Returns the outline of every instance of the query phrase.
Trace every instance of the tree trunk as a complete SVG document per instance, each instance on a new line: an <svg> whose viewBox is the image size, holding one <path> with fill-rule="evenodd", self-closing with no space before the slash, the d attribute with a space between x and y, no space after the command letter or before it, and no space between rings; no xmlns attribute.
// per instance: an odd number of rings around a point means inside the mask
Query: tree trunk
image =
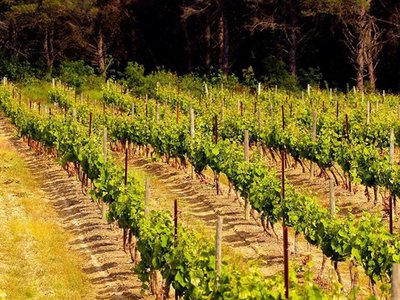
<svg viewBox="0 0 400 300"><path fill-rule="evenodd" d="M206 24L204 39L205 39L205 55L204 62L205 68L207 72L210 71L211 61L211 33L210 22L209 17L207 17Z"/></svg>
<svg viewBox="0 0 400 300"><path fill-rule="evenodd" d="M220 16L219 19L219 33L218 37L219 59L219 68L224 72L222 73L227 74L229 70L229 28L228 19L226 13L227 10L225 6L226 4L224 0L220 0L219 3Z"/></svg>
<svg viewBox="0 0 400 300"><path fill-rule="evenodd" d="M230 62L229 55L229 26L228 19L226 13L222 12L223 28L223 60L222 69L225 74L227 74L229 71L229 60Z"/></svg>
<svg viewBox="0 0 400 300"><path fill-rule="evenodd" d="M357 88L360 92L364 90L364 76L366 57L366 36L367 38L366 31L367 27L366 12L365 7L361 4L358 25L358 34L357 47L356 45L357 51L356 56L357 78Z"/></svg>
<svg viewBox="0 0 400 300"><path fill-rule="evenodd" d="M104 37L102 31L101 26L98 31L97 42L97 54L96 52L98 66L99 70L100 76L104 78L106 77L106 71L105 52Z"/></svg>
<svg viewBox="0 0 400 300"><path fill-rule="evenodd" d="M135 61L136 59L136 37L135 26L132 25L131 32L130 36L131 50L130 56L132 61Z"/></svg>
<svg viewBox="0 0 400 300"><path fill-rule="evenodd" d="M44 30L44 34L42 43L43 43L44 56L45 56L47 71L48 75L51 77L54 61L54 49L53 45L54 37L54 30L52 27L50 30L46 27Z"/></svg>
<svg viewBox="0 0 400 300"><path fill-rule="evenodd" d="M18 55L17 47L17 43L18 33L16 29L16 23L15 19L11 19L10 21L9 38L10 43L11 47L11 51L13 54L14 55Z"/></svg>
<svg viewBox="0 0 400 300"><path fill-rule="evenodd" d="M182 25L185 41L185 48L187 59L187 70L189 73L193 71L193 54L191 41L189 35L187 28L187 24L185 20L182 20Z"/></svg>
<svg viewBox="0 0 400 300"><path fill-rule="evenodd" d="M376 80L375 69L373 61L372 60L368 62L368 68L370 84L370 89L374 91L376 88Z"/></svg>
<svg viewBox="0 0 400 300"><path fill-rule="evenodd" d="M291 1L290 3L291 25L289 29L289 33L288 35L290 48L289 51L289 72L292 76L296 76L297 70L297 39L296 30L298 27L298 21L294 1Z"/></svg>
<svg viewBox="0 0 400 300"><path fill-rule="evenodd" d="M378 45L376 36L374 36L373 27L373 20L369 20L367 24L366 25L366 32L365 36L366 36L365 42L366 46L365 52L366 60L368 68L368 72L370 84L370 88L373 90L377 89L376 88L376 82L375 63L376 55L375 55L378 51Z"/></svg>
<svg viewBox="0 0 400 300"><path fill-rule="evenodd" d="M223 70L224 52L224 29L223 12L221 12L219 20L218 30L219 28L218 41L218 45L219 55L218 64L220 69Z"/></svg>
<svg viewBox="0 0 400 300"><path fill-rule="evenodd" d="M359 91L363 91L364 89L364 48L363 41L360 40L358 45L357 54L357 88Z"/></svg>

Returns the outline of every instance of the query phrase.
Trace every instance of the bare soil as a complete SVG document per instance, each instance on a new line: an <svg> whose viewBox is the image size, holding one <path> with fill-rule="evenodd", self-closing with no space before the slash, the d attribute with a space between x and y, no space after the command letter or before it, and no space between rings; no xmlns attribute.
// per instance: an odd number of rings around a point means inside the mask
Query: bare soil
<svg viewBox="0 0 400 300"><path fill-rule="evenodd" d="M132 270L130 258L122 249L121 235L119 231L111 228L89 196L84 196L77 181L73 177L69 177L55 161L43 155L38 155L31 151L25 143L15 137L16 132L5 117L0 116L0 136L5 137L13 146L16 152L22 155L32 174L41 184L40 188L45 193L46 197L55 209L59 218L59 222L65 230L72 234L73 238L67 241L69 248L79 253L85 259L82 268L89 278L95 293L94 299L155 299L142 290L140 281Z"/></svg>
<svg viewBox="0 0 400 300"><path fill-rule="evenodd" d="M142 177L148 177L150 181L150 207L158 209L167 209L173 212L173 202L176 198L179 203L179 216L186 226L191 226L201 231L208 236L214 236L217 215L222 215L224 219L223 232L223 243L229 258L230 253L238 254L250 263L255 263L260 266L261 272L267 276L283 274L283 260L282 227L277 223L275 230L278 236L270 235L264 232L259 220L253 217L245 221L243 202L233 195L227 196L228 187L224 186L224 195L217 195L211 177L208 184L191 178L190 169L178 170L174 167L165 163L159 162L139 156L130 158L129 168ZM308 244L300 235L295 243L294 232L289 228L289 238L290 260L293 267L298 270L298 277L302 278L303 271L308 267L304 266L311 261L310 265L315 281L325 289L330 289L337 279L331 263L327 262L323 272L320 274L323 257L321 250ZM345 292L350 292L350 283L349 262L343 262L338 264L342 278ZM303 181L307 188L317 194L318 187L323 188L327 184L318 178L311 182L307 179L302 179L296 183L301 187ZM360 296L369 295L368 280L364 274L362 268L357 267L360 276L359 281L361 288ZM289 174L289 179L293 182L297 173ZM351 195L343 190L343 194L354 200ZM232 258L232 263L235 263L236 258ZM328 206L329 204L329 187L328 189ZM296 176L304 176L300 174Z"/></svg>

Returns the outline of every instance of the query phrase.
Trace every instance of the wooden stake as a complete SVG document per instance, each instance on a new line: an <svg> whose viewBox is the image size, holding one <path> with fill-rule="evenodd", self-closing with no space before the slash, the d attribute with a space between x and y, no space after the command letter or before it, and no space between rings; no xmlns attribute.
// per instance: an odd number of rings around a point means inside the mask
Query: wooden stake
<svg viewBox="0 0 400 300"><path fill-rule="evenodd" d="M145 182L145 205L144 212L145 216L148 216L149 212L149 177L146 177Z"/></svg>
<svg viewBox="0 0 400 300"><path fill-rule="evenodd" d="M244 156L246 161L249 162L249 134L248 130L245 130L244 133Z"/></svg>
<svg viewBox="0 0 400 300"><path fill-rule="evenodd" d="M125 165L124 172L125 170L124 175L124 185L127 186L128 180L128 148L125 144Z"/></svg>
<svg viewBox="0 0 400 300"><path fill-rule="evenodd" d="M312 141L315 142L316 140L316 130L317 118L317 114L315 110L312 114L312 121L313 119L312 128ZM313 178L314 176L314 165L312 161L310 161L310 178Z"/></svg>
<svg viewBox="0 0 400 300"><path fill-rule="evenodd" d="M393 234L393 199L394 197L392 193L389 197L389 230L390 234Z"/></svg>
<svg viewBox="0 0 400 300"><path fill-rule="evenodd" d="M103 135L103 150L104 164L108 163L107 162L107 128L104 128Z"/></svg>
<svg viewBox="0 0 400 300"><path fill-rule="evenodd" d="M88 131L89 138L91 136L92 126L92 112L90 112L89 117L89 133Z"/></svg>
<svg viewBox="0 0 400 300"><path fill-rule="evenodd" d="M390 147L389 156L391 167L393 167L394 161L394 145L395 139L394 134L394 130L395 129L391 128L390 133ZM394 196L392 193L389 198L389 230L392 235L393 233L393 202Z"/></svg>
<svg viewBox="0 0 400 300"><path fill-rule="evenodd" d="M216 276L216 284L218 284L219 278L221 274L222 258L222 233L223 221L223 217L219 215L217 218L216 237L216 258L215 262Z"/></svg>
<svg viewBox="0 0 400 300"><path fill-rule="evenodd" d="M245 130L244 133L244 153L245 161L248 162L249 162L249 134L248 130ZM248 196L247 196L245 200L245 219L248 220L250 219L250 200Z"/></svg>
<svg viewBox="0 0 400 300"><path fill-rule="evenodd" d="M176 106L176 122L178 125L179 121L179 104L177 101Z"/></svg>
<svg viewBox="0 0 400 300"><path fill-rule="evenodd" d="M283 241L284 263L284 276L285 294L285 298L289 300L289 260L288 237L288 230L285 223L286 223L286 216L284 211L283 220L283 225L282 223L283 231ZM282 205L284 208L285 194L285 153L283 149L281 151L281 177L282 175L281 182L281 189ZM282 129L284 132L285 126L284 106L282 104Z"/></svg>
<svg viewBox="0 0 400 300"><path fill-rule="evenodd" d="M146 93L145 100L145 115L147 119L148 116L148 96ZM177 122L178 124L178 119Z"/></svg>
<svg viewBox="0 0 400 300"><path fill-rule="evenodd" d="M193 140L195 136L195 128L194 123L195 119L194 112L193 108L190 108L190 135Z"/></svg>
<svg viewBox="0 0 400 300"><path fill-rule="evenodd" d="M394 130L395 129L391 128L390 133L390 149L389 153L390 157L390 164L392 164L393 166L394 160L394 142L395 144Z"/></svg>
<svg viewBox="0 0 400 300"><path fill-rule="evenodd" d="M335 215L335 204L334 187L334 183L333 179L330 179L329 182L329 187L330 191L329 196L330 194L330 213L333 218Z"/></svg>
<svg viewBox="0 0 400 300"><path fill-rule="evenodd" d="M214 141L216 145L218 142L218 119L216 114L214 117Z"/></svg>
<svg viewBox="0 0 400 300"><path fill-rule="evenodd" d="M348 139L350 138L349 133L349 125L348 116L346 113L345 118L345 127L347 139Z"/></svg>
<svg viewBox="0 0 400 300"><path fill-rule="evenodd" d="M339 118L339 102L337 98L336 99L336 120L340 119Z"/></svg>

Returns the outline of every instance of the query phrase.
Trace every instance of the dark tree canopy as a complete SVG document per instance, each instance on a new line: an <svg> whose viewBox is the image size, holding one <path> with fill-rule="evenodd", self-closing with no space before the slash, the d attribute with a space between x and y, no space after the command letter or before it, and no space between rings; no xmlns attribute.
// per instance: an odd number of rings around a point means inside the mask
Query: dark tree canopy
<svg viewBox="0 0 400 300"><path fill-rule="evenodd" d="M145 66L146 73L163 68L182 74L193 72L208 74L213 72L232 73L244 79L250 74L258 80L290 87L312 82L344 89L347 84L356 86L360 89L388 89L394 91L400 90L400 52L398 47L400 39L400 5L397 1L381 0L249 0L77 0L0 0L0 75L17 76L11 73L20 68L39 76L49 76L66 60L81 60L93 67L100 76L119 76L131 60Z"/></svg>

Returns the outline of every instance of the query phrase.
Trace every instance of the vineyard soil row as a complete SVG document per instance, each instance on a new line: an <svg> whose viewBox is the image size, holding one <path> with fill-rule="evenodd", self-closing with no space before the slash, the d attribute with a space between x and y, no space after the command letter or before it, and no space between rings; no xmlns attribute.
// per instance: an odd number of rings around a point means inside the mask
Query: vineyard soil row
<svg viewBox="0 0 400 300"><path fill-rule="evenodd" d="M25 143L14 137L16 132L7 119L0 115L0 146L6 145L17 159L21 159L26 166L29 177L39 183L37 189L39 194L26 195L27 201L36 202L31 204L38 212L32 211L39 220L43 218L43 223L35 225L47 243L45 249L31 249L30 245L41 246L40 237L20 236L21 240L15 244L12 252L23 257L27 257L28 268L33 267L35 274L30 274L42 280L38 274L42 273L43 280L47 280L49 285L63 287L63 291L49 289L42 291L48 287L40 281L39 291L31 291L34 281L28 277L24 283L24 290L16 290L19 286L15 286L10 290L14 293L12 298L24 298L34 292L45 297L95 299L153 299L142 291L140 282L132 271L129 256L122 250L119 231L110 228L89 196L83 196L79 186L73 177L69 177L53 160L44 156L39 156L32 152ZM56 242L55 247L65 247L64 251L54 248L56 259L37 261L37 265L30 266L33 257L31 251L35 255L53 250L51 245ZM27 223L26 212L22 209L7 207L7 211L0 210L1 214L13 215L14 219L22 226ZM0 276L0 290L6 283L6 277ZM0 247L0 257L6 255L5 248ZM0 271L3 267L13 269L7 265L0 264ZM68 271L73 272L69 277L63 273ZM1 182L3 189L7 188L6 182ZM57 224L49 224L49 218ZM22 178L20 174L16 174L17 178ZM61 236L61 241L57 240L57 236ZM25 290L28 294L21 295ZM7 225L2 221L1 226ZM18 277L14 274L14 281ZM4 199L0 202L4 204ZM64 294L54 294L56 292Z"/></svg>
<svg viewBox="0 0 400 300"><path fill-rule="evenodd" d="M282 273L283 258L282 243L282 227L277 223L275 230L278 236L278 240L275 236L263 232L262 226L253 218L245 220L244 208L242 203L235 199L234 193L227 195L228 186L223 186L224 194L216 196L212 178L205 184L196 179L191 179L190 172L178 171L172 166L159 162L155 162L140 156L136 156L130 159L129 168L142 179L146 177L150 177L150 206L159 209L167 209L173 212L173 199L178 199L181 219L186 226L192 226L209 236L215 234L216 215L222 215L224 219L223 234L224 252L232 256L232 263L238 263L232 253L239 254L250 262L258 262L261 267L261 272L267 276ZM320 278L319 275L323 259L321 251L312 246L310 248L302 237L298 237L296 245L297 254L295 254L294 232L290 229L289 234L290 260L293 265L304 266L299 269L304 271L306 262L312 259L312 267L311 271L315 274L314 279L322 286L328 288L337 277L328 261ZM350 283L349 264L345 262L339 265L345 291L350 289ZM368 279L364 276L361 268L359 268L360 277L359 282L363 286L368 286ZM321 180L316 178L313 184L307 186L311 188L323 184ZM347 198L352 198L351 194L346 194ZM363 291L359 294L363 296Z"/></svg>

